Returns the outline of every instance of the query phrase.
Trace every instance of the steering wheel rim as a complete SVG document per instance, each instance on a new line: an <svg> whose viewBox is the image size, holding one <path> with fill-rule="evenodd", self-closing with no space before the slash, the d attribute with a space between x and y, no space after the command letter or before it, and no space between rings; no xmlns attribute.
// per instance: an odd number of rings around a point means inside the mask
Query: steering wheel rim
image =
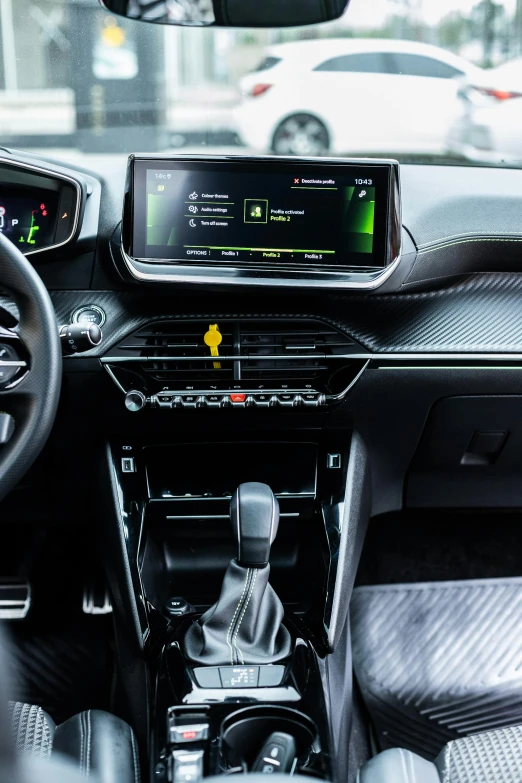
<svg viewBox="0 0 522 783"><path fill-rule="evenodd" d="M18 336L30 359L29 371L13 389L0 389L0 411L9 413L15 418L15 430L8 443L0 448L0 501L11 491L33 463L47 441L55 419L60 393L62 373L62 357L58 325L51 299L40 277L24 255L0 231L0 287L14 299L20 314L18 325L9 331Z"/></svg>

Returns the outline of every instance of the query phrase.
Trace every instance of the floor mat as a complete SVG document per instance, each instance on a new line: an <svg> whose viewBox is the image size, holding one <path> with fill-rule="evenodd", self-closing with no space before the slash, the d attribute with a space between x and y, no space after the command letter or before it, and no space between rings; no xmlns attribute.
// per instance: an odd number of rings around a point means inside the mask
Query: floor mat
<svg viewBox="0 0 522 783"><path fill-rule="evenodd" d="M67 628L44 630L33 628L30 623L10 624L11 635L12 677L10 692L13 699L40 706L58 723L85 709L110 709L109 701L112 672L112 659L108 642L110 617L81 617L71 621Z"/></svg>
<svg viewBox="0 0 522 783"><path fill-rule="evenodd" d="M432 759L448 740L494 728L522 723L522 578L513 578L371 586L356 588L351 603L353 658L355 673L365 701L374 722L380 749L400 746Z"/></svg>

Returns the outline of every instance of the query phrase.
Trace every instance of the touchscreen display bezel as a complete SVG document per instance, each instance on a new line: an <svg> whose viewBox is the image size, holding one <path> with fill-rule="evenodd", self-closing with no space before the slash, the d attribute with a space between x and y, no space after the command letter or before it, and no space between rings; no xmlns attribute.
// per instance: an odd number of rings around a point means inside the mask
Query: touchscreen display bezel
<svg viewBox="0 0 522 783"><path fill-rule="evenodd" d="M382 271L390 262L392 220L394 211L392 203L393 191L391 183L394 161L353 161L258 158L241 157L217 159L202 156L182 158L131 157L129 164L130 188L130 202L124 216L124 243L131 258L147 263L221 268L226 266L240 269L309 270L327 269L331 272L342 272L348 270L355 272ZM147 171L160 169L166 171L219 171L250 174L280 174L285 176L297 169L312 178L353 176L362 179L373 178L377 189L373 251L368 254L368 264L363 264L358 253L357 263L350 263L350 255L334 264L329 264L327 259L317 263L282 259L275 262L271 259L250 261L235 259L231 261L212 256L203 259L172 256L152 257L148 256L145 240L147 187L146 183Z"/></svg>

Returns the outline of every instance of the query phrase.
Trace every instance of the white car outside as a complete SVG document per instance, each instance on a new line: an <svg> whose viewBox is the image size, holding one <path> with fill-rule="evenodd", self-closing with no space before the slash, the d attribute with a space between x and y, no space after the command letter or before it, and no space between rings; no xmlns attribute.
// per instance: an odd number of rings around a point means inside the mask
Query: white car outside
<svg viewBox="0 0 522 783"><path fill-rule="evenodd" d="M268 47L264 59L257 70L241 79L242 101L236 111L236 122L239 135L247 146L257 151L300 155L380 153L445 154L449 129L459 112L458 77L465 75L471 78L481 70L462 58L431 45L405 41L345 38L291 42Z"/></svg>
<svg viewBox="0 0 522 783"><path fill-rule="evenodd" d="M463 79L459 91L462 111L450 130L448 141L448 151L478 162L495 163L519 163L522 159L522 135L520 131L522 124L522 58L518 57L495 68L485 70L471 78Z"/></svg>

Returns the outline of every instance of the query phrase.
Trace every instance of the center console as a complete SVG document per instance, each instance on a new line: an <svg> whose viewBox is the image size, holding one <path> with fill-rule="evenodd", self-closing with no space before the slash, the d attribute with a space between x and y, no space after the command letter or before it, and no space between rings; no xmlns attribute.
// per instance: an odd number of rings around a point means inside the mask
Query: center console
<svg viewBox="0 0 522 783"><path fill-rule="evenodd" d="M402 258L398 165L392 161L368 161L177 156L164 158L130 157L120 240L115 234L111 250L124 278L145 283L174 284L215 284L211 309L172 310L166 297L145 317L139 309L107 339L101 363L121 397L100 475L106 491L100 517L118 641L118 651L132 723L148 748L149 778L160 783L196 783L209 776L249 772L303 774L325 780L345 780L352 704L348 608L370 506L369 462L363 442L337 408L369 367L372 352L350 337L329 314L289 316L281 296L276 315L265 316L261 290L253 307L219 297L228 285L299 288L376 288L392 274Z"/></svg>
<svg viewBox="0 0 522 783"><path fill-rule="evenodd" d="M339 748L335 695L329 691L328 676L346 619L349 599L368 512L368 473L364 450L354 433L313 429L274 434L245 430L243 438L226 439L218 431L210 437L180 437L169 442L113 441L107 448L108 489L114 517L105 528L106 555L111 561L111 592L119 598L114 607L120 638L120 655L137 640L151 686L146 696L149 721L150 778L165 783L198 783L203 777L240 772L299 773L335 780ZM343 678L351 679L351 667L343 661ZM136 699L129 676L130 699Z"/></svg>

